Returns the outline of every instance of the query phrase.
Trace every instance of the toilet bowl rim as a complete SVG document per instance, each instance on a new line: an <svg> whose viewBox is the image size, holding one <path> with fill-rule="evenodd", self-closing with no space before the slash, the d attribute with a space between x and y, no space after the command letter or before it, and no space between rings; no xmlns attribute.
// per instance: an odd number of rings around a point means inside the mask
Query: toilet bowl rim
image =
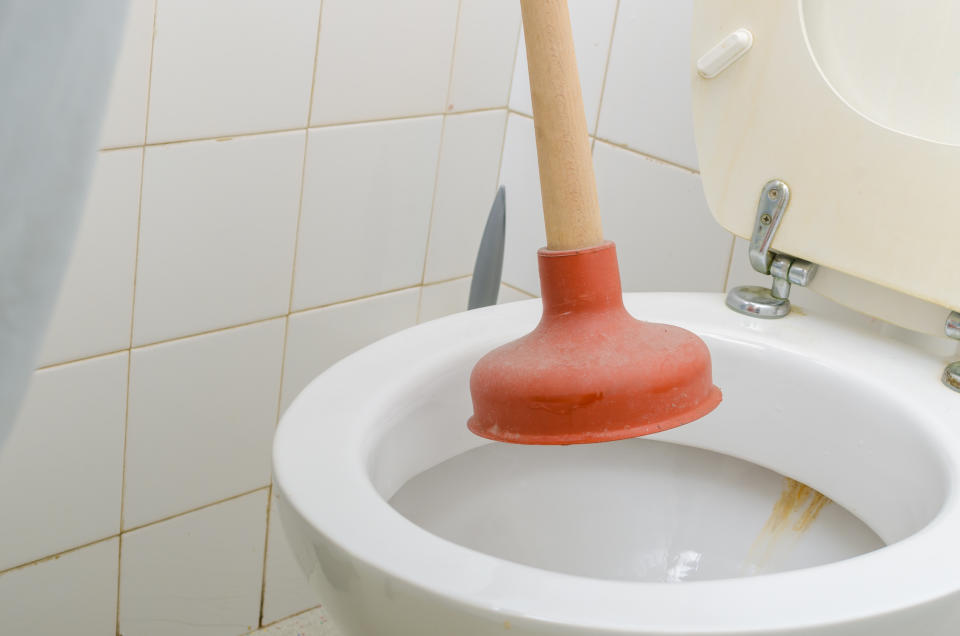
<svg viewBox="0 0 960 636"><path fill-rule="evenodd" d="M953 489L938 517L917 534L883 550L852 559L813 568L751 578L699 582L682 586L597 580L563 575L500 560L441 540L403 518L389 506L370 481L368 467L348 458L368 455L376 436L364 428L341 429L340 441L348 446L313 464L312 483L317 484L317 470L337 484L325 490L319 507L306 496L301 475L291 469L291 453L305 442L303 435L315 417L316 400L323 399L322 380L313 383L282 418L275 448L276 484L294 509L327 541L387 576L453 600L483 609L521 616L526 615L611 628L642 619L645 628L658 620L647 604L641 613L629 599L639 592L656 597L661 626L668 631L677 627L666 608L690 603L695 596L706 609L704 616L716 624L730 608L711 606L711 598L735 593L749 599L752 606L771 604L788 589L792 595L803 590L818 592L841 581L857 586L861 603L847 603L842 610L806 605L802 612L766 616L766 621L784 625L813 622L851 620L877 612L877 598L885 598L884 611L958 593L960 583L947 576L933 577L909 588L910 594L893 594L903 589L903 570L937 556L941 572L960 566L960 556L952 558L948 549L960 526L960 507ZM715 294L627 294L630 309L670 306L683 313L696 308L701 319L744 338L739 329L747 326L749 338L792 343L787 334L805 330L827 335L838 327L808 316L788 329L786 320L776 325L733 314L722 308L722 297ZM481 323L492 322L522 326L537 319L536 301L487 310L487 317L477 313L447 318L447 336L462 339L465 332L483 338ZM521 583L527 590L545 592L525 599L501 597L494 584L486 596L456 580L465 576L498 581L506 590ZM906 362L924 360L923 354L875 338L870 334L847 334L888 355L900 350ZM435 336L432 328L419 327L385 345L415 349ZM391 549L376 541L354 541L365 534L346 531L360 522L390 533ZM372 363L382 352L374 348L356 355L326 376L328 382L352 366ZM954 405L933 391L924 394L932 400L916 406L940 422L944 416L941 408ZM948 431L935 432L942 440L953 471L960 457L960 444ZM457 563L456 576L426 570L424 562ZM579 598L578 607L591 607L579 612L560 607L556 598ZM728 616L731 627L756 626ZM355 516L351 520L337 518L340 513ZM373 399L362 408L376 409ZM397 551L397 543L408 547Z"/></svg>

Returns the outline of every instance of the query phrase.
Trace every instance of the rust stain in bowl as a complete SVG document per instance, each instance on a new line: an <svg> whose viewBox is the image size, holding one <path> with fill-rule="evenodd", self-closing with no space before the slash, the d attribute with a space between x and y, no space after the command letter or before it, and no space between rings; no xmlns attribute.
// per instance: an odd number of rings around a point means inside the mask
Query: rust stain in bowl
<svg viewBox="0 0 960 636"><path fill-rule="evenodd" d="M831 500L821 493L808 486L790 478L785 478L783 488L779 497L775 503L768 519L751 547L747 560L747 567L754 573L761 571L782 544L787 550L808 530Z"/></svg>

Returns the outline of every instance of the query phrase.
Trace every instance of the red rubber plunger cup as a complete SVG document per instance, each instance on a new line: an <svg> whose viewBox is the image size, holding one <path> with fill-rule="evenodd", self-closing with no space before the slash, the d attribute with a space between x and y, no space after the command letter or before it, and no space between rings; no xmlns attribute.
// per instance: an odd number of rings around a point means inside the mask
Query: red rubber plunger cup
<svg viewBox="0 0 960 636"><path fill-rule="evenodd" d="M704 342L693 333L678 327L635 320L624 308L614 243L608 241L597 247L559 252L542 249L538 253L544 313L536 330L489 353L476 364L469 381L475 411L467 425L475 434L494 440L525 444L567 444L611 441L663 431L700 418L715 408L721 400L720 390L713 385L710 354Z"/></svg>

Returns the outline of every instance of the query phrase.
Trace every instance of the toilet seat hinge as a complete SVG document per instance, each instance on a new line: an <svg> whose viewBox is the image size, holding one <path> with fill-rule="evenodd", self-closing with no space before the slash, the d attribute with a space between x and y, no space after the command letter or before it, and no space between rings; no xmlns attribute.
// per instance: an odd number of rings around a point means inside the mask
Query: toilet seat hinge
<svg viewBox="0 0 960 636"><path fill-rule="evenodd" d="M818 268L817 264L801 259L773 252L771 248L774 236L780 224L790 199L789 187L782 180L774 179L766 183L761 191L754 227L749 247L749 258L752 268L759 272L773 277L771 290L755 286L743 286L735 288L728 293L726 301L727 306L740 313L761 318L781 318L790 313L789 295L792 284L806 286L814 277Z"/></svg>

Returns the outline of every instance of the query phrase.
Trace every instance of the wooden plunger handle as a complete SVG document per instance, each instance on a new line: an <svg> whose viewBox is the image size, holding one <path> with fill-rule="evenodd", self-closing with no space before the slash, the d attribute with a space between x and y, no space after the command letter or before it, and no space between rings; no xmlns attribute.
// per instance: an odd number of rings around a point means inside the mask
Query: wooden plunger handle
<svg viewBox="0 0 960 636"><path fill-rule="evenodd" d="M572 36L567 0L520 0L526 47L547 241L547 248L551 250L568 250L594 246L603 242L603 236L587 128Z"/></svg>

